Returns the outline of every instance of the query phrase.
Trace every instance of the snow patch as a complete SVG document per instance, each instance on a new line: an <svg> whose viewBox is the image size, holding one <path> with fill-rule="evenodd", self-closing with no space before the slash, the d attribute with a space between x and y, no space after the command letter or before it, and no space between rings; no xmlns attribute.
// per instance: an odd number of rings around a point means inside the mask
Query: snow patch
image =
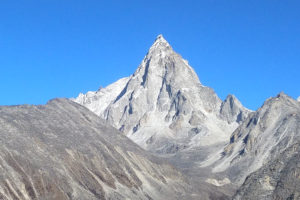
<svg viewBox="0 0 300 200"><path fill-rule="evenodd" d="M209 179L206 180L206 182L219 187L222 186L226 185L231 183L231 181L227 178L222 179L224 180Z"/></svg>

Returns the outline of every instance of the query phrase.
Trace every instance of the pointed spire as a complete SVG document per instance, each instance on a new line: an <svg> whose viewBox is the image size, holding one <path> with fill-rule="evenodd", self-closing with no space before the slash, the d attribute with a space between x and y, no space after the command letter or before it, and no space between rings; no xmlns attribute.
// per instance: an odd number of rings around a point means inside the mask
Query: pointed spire
<svg viewBox="0 0 300 200"><path fill-rule="evenodd" d="M163 38L164 39L162 34L159 34L156 38L156 40L159 39Z"/></svg>
<svg viewBox="0 0 300 200"><path fill-rule="evenodd" d="M154 44L152 45L159 44L161 45L162 44L170 46L170 45L163 36L164 35L160 34L156 37Z"/></svg>
<svg viewBox="0 0 300 200"><path fill-rule="evenodd" d="M157 53L165 52L165 53L169 52L169 53L173 51L171 46L170 45L165 39L162 34L159 34L156 38L153 44L150 48L148 54L152 54L156 52Z"/></svg>
<svg viewBox="0 0 300 200"><path fill-rule="evenodd" d="M165 39L162 34L159 34L156 38L154 43L159 42L164 43L168 43Z"/></svg>
<svg viewBox="0 0 300 200"><path fill-rule="evenodd" d="M277 96L277 98L283 97L287 97L287 96L282 90Z"/></svg>

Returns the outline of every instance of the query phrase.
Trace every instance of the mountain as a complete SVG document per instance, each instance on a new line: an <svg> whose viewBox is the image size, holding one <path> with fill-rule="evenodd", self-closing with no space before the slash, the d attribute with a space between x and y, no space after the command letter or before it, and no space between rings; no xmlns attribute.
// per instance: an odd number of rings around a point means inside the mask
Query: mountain
<svg viewBox="0 0 300 200"><path fill-rule="evenodd" d="M143 150L121 133L84 107L67 99L56 99L50 101L47 105L35 106L30 105L10 106L0 106L0 199L8 200L15 199L91 199L200 199L198 193L201 189L191 190L190 184L184 176L164 160L153 156Z"/></svg>
<svg viewBox="0 0 300 200"><path fill-rule="evenodd" d="M293 160L300 152L293 149L295 156L285 157L283 156L284 152L291 152L290 148L300 143L300 104L294 99L281 92L276 97L266 100L262 107L255 112L249 114L249 117L234 131L229 140L228 144L220 155L220 159L213 165L213 172L216 173L225 172L230 180L238 184L242 184L248 175L260 169L258 174L265 173L264 169L267 169L276 164L276 160L282 162L277 165L287 170L289 163L289 159ZM278 174L279 176L282 170L275 167L273 172ZM252 176L253 182L258 181L254 178L257 175ZM251 181L248 178L246 182ZM260 186L255 183L258 188ZM273 177L274 174L268 177ZM274 171L279 170L278 173Z"/></svg>
<svg viewBox="0 0 300 200"><path fill-rule="evenodd" d="M77 103L85 105L88 109L93 111L96 115L101 115L109 105L120 94L124 86L128 82L129 78L123 78L110 85L105 88L101 88L97 91L93 92L93 91L88 92L85 94L80 93L76 100L75 100ZM101 101L101 103L98 102Z"/></svg>
<svg viewBox="0 0 300 200"><path fill-rule="evenodd" d="M246 109L234 95L228 95L223 102L212 89L203 85L193 69L180 55L176 53L162 35L159 35L134 74L127 78L122 79L103 89L85 94L80 94L74 101L83 105L121 131L141 147L163 157L177 167L195 183L203 184L204 181L216 191L221 191L228 196L232 195L236 190L235 199L265 199L298 197L298 189L297 170L291 170L298 167L298 149L300 130L300 107L299 102L283 93L267 100L256 112ZM113 92L108 88L117 88ZM284 187L280 188L281 183Z"/></svg>
<svg viewBox="0 0 300 200"><path fill-rule="evenodd" d="M234 95L228 95L223 102L212 89L203 85L193 69L180 55L176 53L162 35L159 35L136 71L129 77L123 78L105 88L83 94L74 99L54 99L43 105L0 106L0 199L8 200L13 199L156 199L208 199L213 200L224 199L300 199L300 106L299 101L292 98L282 92L275 97L267 99L256 112L246 109Z"/></svg>
<svg viewBox="0 0 300 200"><path fill-rule="evenodd" d="M297 99L297 101L300 101L300 95Z"/></svg>
<svg viewBox="0 0 300 200"><path fill-rule="evenodd" d="M103 89L85 94L80 94L74 101L85 106L125 134L131 139L145 149L161 154L171 154L182 150L199 146L206 146L215 144L225 142L238 125L245 119L250 111L242 106L242 105L234 96L229 95L223 103L212 89L201 84L197 75L188 62L175 52L162 35L159 35L136 71L129 77L120 80Z"/></svg>
<svg viewBox="0 0 300 200"><path fill-rule="evenodd" d="M239 189L234 197L235 200L242 200L263 199L267 200L280 199L286 199L290 200L295 199L300 199L300 146L299 140L298 142L291 145L283 151L274 159L270 161L261 168L249 176L244 183Z"/></svg>

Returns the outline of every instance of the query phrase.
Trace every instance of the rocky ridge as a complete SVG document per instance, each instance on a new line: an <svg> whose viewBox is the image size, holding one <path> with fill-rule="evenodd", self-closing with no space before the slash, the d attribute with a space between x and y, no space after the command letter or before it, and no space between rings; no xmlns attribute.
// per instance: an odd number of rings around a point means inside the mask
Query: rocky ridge
<svg viewBox="0 0 300 200"><path fill-rule="evenodd" d="M28 105L0 107L0 199L8 200L13 199L61 199L154 199L199 199L198 193L192 190L184 176L168 163L159 158L153 157L90 111L82 106L66 99L54 99L44 106L34 106Z"/></svg>
<svg viewBox="0 0 300 200"><path fill-rule="evenodd" d="M267 100L257 111L253 112L243 107L236 97L231 94L222 102L212 89L202 85L193 69L189 66L188 62L175 52L163 36L159 35L134 74L97 91L79 95L73 102L66 99L54 99L44 106L32 106L28 105L0 107L0 199L229 199L232 195L234 199L300 199L299 183L300 117L300 99L296 100L283 93ZM158 158L140 148L135 143L148 150L165 158ZM168 161L181 169L182 173L170 165Z"/></svg>
<svg viewBox="0 0 300 200"><path fill-rule="evenodd" d="M295 143L287 148L279 155L275 159L271 160L266 164L258 170L249 176L247 178L243 184L239 189L233 199L236 200L240 200L263 199L267 200L278 199L300 199L300 190L299 192L300 184L300 147L299 143Z"/></svg>
<svg viewBox="0 0 300 200"><path fill-rule="evenodd" d="M226 141L229 136L232 132L246 117L250 111L242 106L235 96L229 95L223 103L212 89L201 84L196 73L182 57L174 51L168 42L164 39L162 35L159 35L138 68L133 75L109 86L105 90L111 87L119 88L113 92L108 92L104 95L96 93L90 92L84 95L80 94L74 101L85 106L118 129L125 133L131 139L145 149L161 154L171 154L184 149L199 146L206 146Z"/></svg>
<svg viewBox="0 0 300 200"><path fill-rule="evenodd" d="M227 171L229 177L237 183L241 184L249 174L259 169L270 161L272 161L282 154L288 148L300 142L300 105L296 100L283 93L281 93L274 97L269 99L255 112L250 114L248 118L234 131L227 146L225 147L220 159L214 167L212 171L217 172Z"/></svg>

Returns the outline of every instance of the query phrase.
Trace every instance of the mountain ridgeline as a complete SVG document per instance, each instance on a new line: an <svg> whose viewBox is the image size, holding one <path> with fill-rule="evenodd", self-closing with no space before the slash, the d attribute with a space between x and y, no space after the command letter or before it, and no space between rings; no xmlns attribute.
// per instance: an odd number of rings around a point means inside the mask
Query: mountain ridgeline
<svg viewBox="0 0 300 200"><path fill-rule="evenodd" d="M200 197L193 191L186 179L180 172L163 160L152 156L139 147L130 140L97 116L82 106L66 99L56 99L43 106L33 106L27 105L4 107L0 107L0 131L1 137L0 144L0 199L8 200L42 199L40 200L53 199L61 200L68 199L148 199L196 199Z"/></svg>
<svg viewBox="0 0 300 200"><path fill-rule="evenodd" d="M300 199L300 100L295 100L282 92L276 96L267 99L257 111L252 111L244 107L234 95L228 95L223 102L212 89L202 84L194 70L180 55L176 53L162 35L159 35L136 70L131 76L120 79L107 87L81 94L76 98L51 100L45 105L0 106L0 200L81 200L90 199L117 200L130 199L149 200L188 199L215 200Z"/></svg>
<svg viewBox="0 0 300 200"><path fill-rule="evenodd" d="M285 180L284 185L298 184L297 173L293 174L288 172L288 162L297 167L296 157L298 152L299 134L299 119L300 113L298 101L282 93L273 98L268 99L258 111L252 111L244 107L234 95L229 95L223 102L212 89L203 85L193 69L180 55L176 53L162 35L159 35L137 69L131 76L121 79L105 88L85 94L80 94L74 101L83 105L116 128L144 149L163 157L197 182L205 182L217 187L229 196L233 195L235 199L252 199L263 198L268 199L284 197L298 197L300 189L290 188L279 188L286 194L279 193L276 184ZM275 172L270 170L270 166L276 165L275 160L282 160L284 163L277 167ZM288 179L283 179L281 174L288 174L294 178ZM287 155L284 160L282 154ZM238 191L235 196L233 191ZM258 185L257 179L261 180Z"/></svg>
<svg viewBox="0 0 300 200"><path fill-rule="evenodd" d="M242 106L242 105L233 95L229 95L223 103L211 88L202 85L193 69L189 65L187 61L174 51L168 42L164 39L162 35L159 35L136 71L130 77L124 78L109 86L96 92L88 92L86 95L80 94L74 101L85 106L115 127L121 131L131 139L145 149L160 154L172 154L183 149L209 145L226 141L235 128L245 119L250 111Z"/></svg>

